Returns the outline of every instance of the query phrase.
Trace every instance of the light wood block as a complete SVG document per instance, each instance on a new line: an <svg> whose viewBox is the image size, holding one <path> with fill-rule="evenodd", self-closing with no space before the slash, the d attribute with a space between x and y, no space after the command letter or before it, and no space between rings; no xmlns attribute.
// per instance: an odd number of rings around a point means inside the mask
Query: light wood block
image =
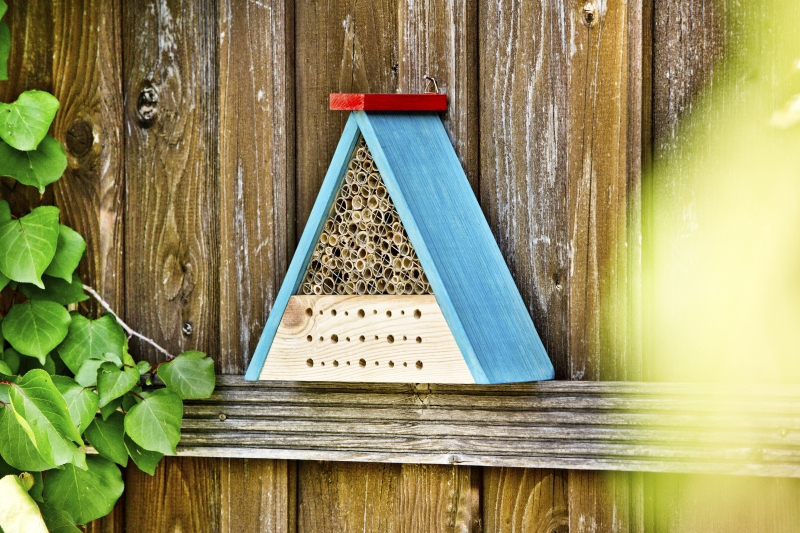
<svg viewBox="0 0 800 533"><path fill-rule="evenodd" d="M434 295L372 296L321 296L291 295L259 379L306 381L452 383L475 383Z"/></svg>

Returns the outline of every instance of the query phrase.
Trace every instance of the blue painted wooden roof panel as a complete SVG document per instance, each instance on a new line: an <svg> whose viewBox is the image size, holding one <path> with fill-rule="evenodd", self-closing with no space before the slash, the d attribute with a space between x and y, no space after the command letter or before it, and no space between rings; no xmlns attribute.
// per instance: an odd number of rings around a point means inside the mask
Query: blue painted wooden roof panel
<svg viewBox="0 0 800 533"><path fill-rule="evenodd" d="M438 115L434 113L355 112L355 116L430 282L442 310L477 382L494 383L553 379L554 370L483 214Z"/></svg>

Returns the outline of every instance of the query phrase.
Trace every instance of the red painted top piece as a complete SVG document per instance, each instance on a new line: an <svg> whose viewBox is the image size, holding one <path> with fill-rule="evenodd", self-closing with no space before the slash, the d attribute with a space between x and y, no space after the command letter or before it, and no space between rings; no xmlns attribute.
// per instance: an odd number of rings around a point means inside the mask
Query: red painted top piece
<svg viewBox="0 0 800 533"><path fill-rule="evenodd" d="M366 94L332 93L330 97L330 110L357 111L445 111L447 106L447 99L446 94L429 93L419 94Z"/></svg>

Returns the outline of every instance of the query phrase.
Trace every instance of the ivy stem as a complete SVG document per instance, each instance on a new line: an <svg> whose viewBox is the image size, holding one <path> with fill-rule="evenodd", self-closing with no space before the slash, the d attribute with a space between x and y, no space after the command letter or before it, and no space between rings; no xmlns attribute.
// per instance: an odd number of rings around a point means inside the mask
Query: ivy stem
<svg viewBox="0 0 800 533"><path fill-rule="evenodd" d="M176 357L159 345L153 340L141 334L133 329L124 322L120 318L113 310L109 304L91 287L85 284L82 285L84 290L100 303L101 306L115 318L120 325L130 336L134 336L149 344L166 356L169 361Z"/></svg>

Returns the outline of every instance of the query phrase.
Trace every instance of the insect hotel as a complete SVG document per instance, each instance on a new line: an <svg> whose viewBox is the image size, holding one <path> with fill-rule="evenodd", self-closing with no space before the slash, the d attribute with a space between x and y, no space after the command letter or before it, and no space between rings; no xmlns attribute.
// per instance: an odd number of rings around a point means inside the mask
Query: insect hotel
<svg viewBox="0 0 800 533"><path fill-rule="evenodd" d="M248 370L246 380L449 383L501 383L552 379L555 372L436 111L446 109L445 94L404 95L332 94L331 109L352 111Z"/></svg>

